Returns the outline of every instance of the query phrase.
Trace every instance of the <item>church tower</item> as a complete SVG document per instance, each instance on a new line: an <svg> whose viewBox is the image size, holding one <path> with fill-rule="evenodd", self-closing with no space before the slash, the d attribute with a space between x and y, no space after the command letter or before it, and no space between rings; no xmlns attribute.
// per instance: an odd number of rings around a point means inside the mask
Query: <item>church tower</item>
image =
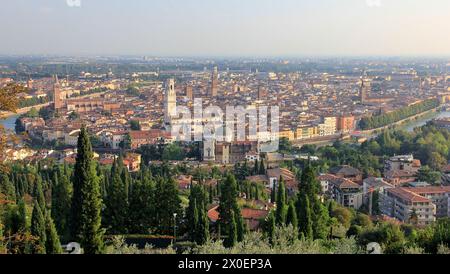
<svg viewBox="0 0 450 274"><path fill-rule="evenodd" d="M57 74L56 76L55 74L54 79L53 89L54 105L54 110L56 111L60 110L63 106L63 101L61 98L61 89Z"/></svg>
<svg viewBox="0 0 450 274"><path fill-rule="evenodd" d="M215 152L216 144L216 140L214 139L203 140L203 148L202 152L203 156L203 161L210 162L214 162L216 159Z"/></svg>
<svg viewBox="0 0 450 274"><path fill-rule="evenodd" d="M367 76L366 72L364 71L362 76L361 77L360 93L359 95L360 99L360 103L363 104L367 103L368 95L369 92L371 88L370 82L366 80L366 76Z"/></svg>
<svg viewBox="0 0 450 274"><path fill-rule="evenodd" d="M166 83L165 100L164 98L165 106L164 120L166 124L170 124L171 123L171 119L177 115L176 106L176 100L175 83L174 79L168 79Z"/></svg>
<svg viewBox="0 0 450 274"><path fill-rule="evenodd" d="M216 65L213 69L211 77L211 81L210 96L212 97L216 97L218 93L218 68Z"/></svg>

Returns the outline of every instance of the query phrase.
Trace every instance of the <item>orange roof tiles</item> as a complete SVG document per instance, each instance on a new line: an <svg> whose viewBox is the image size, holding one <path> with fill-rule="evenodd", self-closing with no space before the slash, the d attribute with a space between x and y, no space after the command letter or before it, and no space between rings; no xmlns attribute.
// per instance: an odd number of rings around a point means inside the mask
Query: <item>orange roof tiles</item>
<svg viewBox="0 0 450 274"><path fill-rule="evenodd" d="M430 202L430 200L426 198L408 190L405 188L400 188L393 188L387 189L388 192L406 201L413 202L422 202L426 203Z"/></svg>

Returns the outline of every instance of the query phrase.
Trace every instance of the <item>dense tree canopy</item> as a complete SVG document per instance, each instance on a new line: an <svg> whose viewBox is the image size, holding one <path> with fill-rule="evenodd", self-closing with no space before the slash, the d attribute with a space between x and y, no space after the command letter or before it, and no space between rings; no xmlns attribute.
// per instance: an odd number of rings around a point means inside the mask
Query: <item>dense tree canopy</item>
<svg viewBox="0 0 450 274"><path fill-rule="evenodd" d="M364 130L379 128L396 122L437 107L439 106L439 102L435 99L430 99L424 101L420 103L405 107L399 109L388 113L367 117L362 118L359 124L359 127Z"/></svg>

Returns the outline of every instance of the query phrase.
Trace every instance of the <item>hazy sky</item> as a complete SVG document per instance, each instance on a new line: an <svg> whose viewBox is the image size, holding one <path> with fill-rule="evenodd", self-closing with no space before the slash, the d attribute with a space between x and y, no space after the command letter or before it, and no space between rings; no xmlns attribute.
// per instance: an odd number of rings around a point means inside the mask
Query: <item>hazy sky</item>
<svg viewBox="0 0 450 274"><path fill-rule="evenodd" d="M450 55L450 0L445 0L0 0L0 54L126 54L172 56L283 56L338 55L344 56L359 55ZM78 8L77 1L82 2Z"/></svg>

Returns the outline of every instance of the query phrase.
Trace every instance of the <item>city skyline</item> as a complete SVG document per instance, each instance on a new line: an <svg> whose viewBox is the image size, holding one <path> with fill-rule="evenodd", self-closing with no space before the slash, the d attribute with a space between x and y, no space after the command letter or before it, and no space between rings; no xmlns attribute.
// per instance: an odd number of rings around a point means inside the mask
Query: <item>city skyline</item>
<svg viewBox="0 0 450 274"><path fill-rule="evenodd" d="M427 1L419 0L410 1L356 0L336 1L328 0L310 1L274 0L220 1L193 0L189 1L122 1L45 0L39 1L20 0L5 2L0 13L0 24L6 27L2 31L6 38L0 46L0 55L128 55L210 57L251 57L362 56L450 56L450 39L448 35L450 2L442 0Z"/></svg>

